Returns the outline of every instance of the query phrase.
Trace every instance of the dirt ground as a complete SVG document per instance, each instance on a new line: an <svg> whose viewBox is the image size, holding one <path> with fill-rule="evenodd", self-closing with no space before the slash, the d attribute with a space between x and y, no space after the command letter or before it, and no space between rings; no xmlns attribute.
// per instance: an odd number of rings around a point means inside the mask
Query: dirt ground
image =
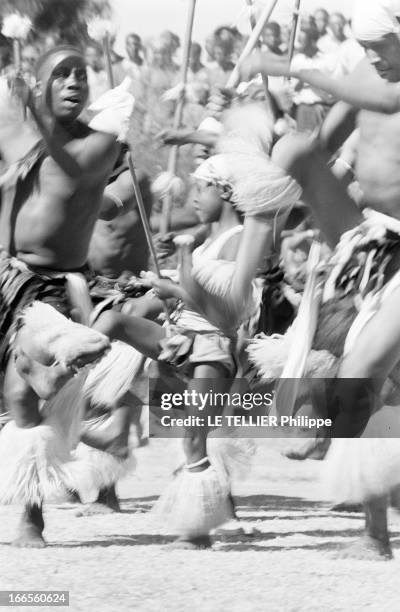
<svg viewBox="0 0 400 612"><path fill-rule="evenodd" d="M321 499L319 476L322 465L318 461L292 462L280 455L282 440L260 440L255 465L247 481L235 484L234 495L245 527L255 527L254 536L238 536L228 532L216 535L213 550L195 551L168 551L169 538L160 536L152 524L149 511L154 500L168 481L172 470L176 465L176 440L152 440L150 445L137 451L137 472L120 483L119 491L122 501L122 513L113 515L79 518L75 516L77 506L70 504L48 504L46 512L48 548L41 550L20 550L9 546L18 520L19 508L2 506L0 513L1 590L68 590L70 594L70 610L74 612L110 612L114 611L217 612L225 610L247 612L322 612L371 610L381 612L398 610L400 605L400 518L393 512L390 517L395 559L389 562L338 560L334 558L335 551L356 536L362 529L362 515L332 513ZM17 610L45 610L49 607L18 607Z"/></svg>

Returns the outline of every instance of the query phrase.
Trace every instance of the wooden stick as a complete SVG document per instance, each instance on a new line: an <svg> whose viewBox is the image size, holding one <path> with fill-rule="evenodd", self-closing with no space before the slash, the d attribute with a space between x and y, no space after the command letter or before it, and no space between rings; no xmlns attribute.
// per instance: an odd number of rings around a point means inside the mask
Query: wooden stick
<svg viewBox="0 0 400 612"><path fill-rule="evenodd" d="M265 6L255 26L253 31L248 40L228 81L226 87L229 88L234 88L238 85L240 77L240 64L249 56L256 46L263 30L278 2L278 0L271 0L270 4Z"/></svg>
<svg viewBox="0 0 400 612"><path fill-rule="evenodd" d="M111 56L111 51L109 34L107 33L103 40L103 49L106 65L107 74L110 88L113 89L115 85L113 70Z"/></svg>
<svg viewBox="0 0 400 612"><path fill-rule="evenodd" d="M293 16L292 23L292 27L290 35L289 48L289 66L293 58L295 47L296 38L299 19L300 12L300 8L301 0L296 0Z"/></svg>
<svg viewBox="0 0 400 612"><path fill-rule="evenodd" d="M142 196L133 161L132 153L129 151L128 160L129 168L134 188L135 195L146 238L150 251L158 278L162 278L161 271L157 255L152 236L150 225L147 216ZM162 299L164 312L165 313L168 324L171 324L170 316L168 307L165 301Z"/></svg>
<svg viewBox="0 0 400 612"><path fill-rule="evenodd" d="M271 95L269 91L268 77L266 75L262 75L262 80L267 100L271 100ZM254 13L250 12L250 25L252 30L254 30L256 26L257 22ZM252 8L254 4L254 0L246 0L247 5L250 9ZM257 42L257 47L261 49L262 45L260 38Z"/></svg>
<svg viewBox="0 0 400 612"><path fill-rule="evenodd" d="M190 0L183 50L182 64L181 69L180 82L182 85L182 90L178 99L174 117L174 121L173 125L174 129L179 129L181 126L185 101L185 97L191 45L195 11L196 5L196 0ZM160 222L160 233L165 234L169 231L170 219L173 202L172 196L169 192L163 200L162 211ZM171 147L168 162L168 171L175 176L177 168L179 147L175 145Z"/></svg>

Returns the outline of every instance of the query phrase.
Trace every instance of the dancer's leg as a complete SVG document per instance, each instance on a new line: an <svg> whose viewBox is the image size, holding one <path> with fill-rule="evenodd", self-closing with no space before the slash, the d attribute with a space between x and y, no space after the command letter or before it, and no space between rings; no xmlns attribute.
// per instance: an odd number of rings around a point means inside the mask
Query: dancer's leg
<svg viewBox="0 0 400 612"><path fill-rule="evenodd" d="M215 407L207 404L201 412L195 400L191 405L185 407L185 416L200 417L204 419L204 425L199 427L190 427L185 429L184 449L187 465L186 469L191 473L195 474L211 468L208 460L203 462L199 465L193 465L207 458L207 439L211 429L207 425L207 416L218 415L222 413L223 407ZM210 389L214 393L225 393L229 391L232 382L228 379L228 372L224 367L214 363L200 364L194 368L193 377L189 383L187 388L190 394L193 390L196 394L190 397L198 397L202 394L210 393ZM182 535L172 544L172 548L194 549L211 547L211 541L208 534L198 536ZM225 499L225 505L232 505L231 514L226 520L234 516L233 501Z"/></svg>
<svg viewBox="0 0 400 612"><path fill-rule="evenodd" d="M157 359L161 350L159 342L166 338L166 330L156 323L152 321L112 311L106 311L100 315L93 327L113 340L120 340L132 346L144 355L153 359Z"/></svg>
<svg viewBox="0 0 400 612"><path fill-rule="evenodd" d="M29 385L17 372L13 358L11 357L8 363L5 375L4 384L4 400L6 408L10 411L12 417L18 427L23 428L32 428L40 424L41 418L39 412L39 398ZM40 548L45 546L45 542L42 534L44 527L42 508L42 504L27 503L20 521L16 538L13 543L14 546L23 547L31 547Z"/></svg>

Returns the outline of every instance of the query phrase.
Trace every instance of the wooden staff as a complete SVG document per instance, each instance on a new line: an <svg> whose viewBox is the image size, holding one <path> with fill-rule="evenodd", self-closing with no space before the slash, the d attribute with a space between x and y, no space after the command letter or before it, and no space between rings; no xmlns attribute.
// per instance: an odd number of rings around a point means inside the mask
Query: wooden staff
<svg viewBox="0 0 400 612"><path fill-rule="evenodd" d="M250 10L250 25L252 30L254 30L256 26L257 22L256 18L254 14L251 10L254 4L254 0L246 0L246 2ZM271 95L269 91L268 78L266 75L262 75L262 80L267 100L271 100ZM261 49L262 44L260 38L257 42L257 47Z"/></svg>
<svg viewBox="0 0 400 612"><path fill-rule="evenodd" d="M104 37L102 42L103 46L103 51L106 63L107 76L108 78L110 88L113 89L115 86L111 56L111 52L110 37L108 31Z"/></svg>
<svg viewBox="0 0 400 612"><path fill-rule="evenodd" d="M150 251L158 278L162 278L161 271L155 247L152 236L151 230L142 196L133 161L132 153L129 151L128 160L129 168L134 188L134 190L138 208L146 238ZM164 311L168 324L171 324L170 316L168 307L165 301L162 299Z"/></svg>
<svg viewBox="0 0 400 612"><path fill-rule="evenodd" d="M242 51L237 63L227 83L226 87L230 89L234 88L238 85L240 78L240 64L249 56L256 46L266 23L268 22L279 0L271 0L270 4L265 6L255 26L249 39Z"/></svg>
<svg viewBox="0 0 400 612"><path fill-rule="evenodd" d="M196 4L196 0L190 0L184 43L180 80L182 87L175 111L173 127L178 130L181 126L184 106L188 72L192 34ZM168 192L163 200L162 213L160 221L160 233L165 234L169 231L170 219L173 202L172 194ZM171 147L168 162L168 172L174 175L176 174L178 158L179 147L175 145Z"/></svg>
<svg viewBox="0 0 400 612"><path fill-rule="evenodd" d="M290 35L289 48L289 55L288 53L289 61L289 66L293 58L298 25L300 13L300 8L301 0L296 0L293 16L292 23L292 27Z"/></svg>

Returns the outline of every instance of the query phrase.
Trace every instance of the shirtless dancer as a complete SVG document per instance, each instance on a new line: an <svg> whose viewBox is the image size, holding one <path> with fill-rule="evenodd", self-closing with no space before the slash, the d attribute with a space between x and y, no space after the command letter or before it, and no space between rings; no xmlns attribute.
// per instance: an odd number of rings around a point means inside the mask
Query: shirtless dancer
<svg viewBox="0 0 400 612"><path fill-rule="evenodd" d="M365 49L367 58L362 61L351 76L337 81L316 70L291 71L286 59L259 54L249 60L243 68L244 79L260 71L268 75L293 76L325 90L342 100L322 127L319 139L309 140L299 136L280 141L274 154L303 187L304 199L309 203L326 238L332 247L336 245L343 233L360 225L364 219L361 211L350 198L343 184L330 171L327 164L331 153L335 152L357 125L359 136L354 172L363 194L362 207L373 209L393 219L395 224L400 218L400 49L399 24L395 14L387 13L378 0L374 5L360 1L353 21L356 37ZM400 289L397 285L361 330L351 348L340 362L339 378L354 379L357 394L357 380L383 381L392 373L400 358L400 323L398 315L400 304ZM364 538L348 551L345 556L391 558L386 511L390 485L384 495L366 490L363 500L366 516L366 530ZM399 249L393 248L389 267L395 272L400 268ZM360 435L367 424L364 420L355 436ZM385 489L385 484L378 482L378 490ZM346 161L348 174L354 169ZM351 406L352 398L348 396L344 399ZM381 454L375 460L381 462ZM369 440L354 440L361 443Z"/></svg>
<svg viewBox="0 0 400 612"><path fill-rule="evenodd" d="M8 344L3 343L5 372L4 391L5 401L17 428L33 428L40 424L39 396L18 372L11 350L9 328L19 311L35 299L48 302L67 315L71 315L71 305L66 297L66 281L53 276L83 269L87 261L89 245L95 223L101 213L104 200L103 192L117 157L119 147L114 136L94 131L78 120L87 100L88 90L85 62L79 51L71 47L56 47L40 58L37 66L38 96L34 99L33 94L23 82L17 83L19 93L28 107L42 137L43 146L36 146L37 156L25 159L25 175L19 175L14 193L6 191L9 201L4 198L0 218L0 243L8 249L1 252L0 268L0 288L2 305L7 304L9 310L0 322ZM42 534L44 526L41 503L26 503L15 544L19 546L41 547L45 545ZM101 356L109 346L109 339L95 336L92 346L84 348L70 365L76 367ZM107 198L106 204L108 209L113 205ZM18 287L19 293L17 298L14 293ZM18 335L13 348L18 346ZM40 397L46 397L46 389ZM65 376L71 376L71 370Z"/></svg>

